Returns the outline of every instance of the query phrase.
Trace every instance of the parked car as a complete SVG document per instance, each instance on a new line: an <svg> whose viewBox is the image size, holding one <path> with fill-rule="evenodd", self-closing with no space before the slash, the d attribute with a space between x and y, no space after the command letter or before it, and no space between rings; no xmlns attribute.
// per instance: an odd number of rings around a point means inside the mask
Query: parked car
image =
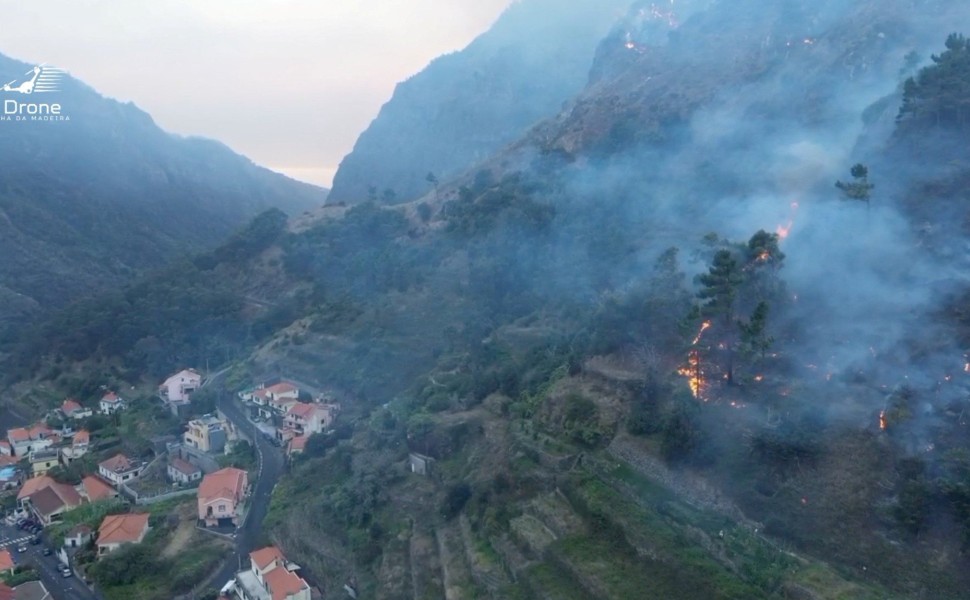
<svg viewBox="0 0 970 600"><path fill-rule="evenodd" d="M27 550L27 546L25 545L21 545L17 548L17 552L20 553L25 553Z"/></svg>
<svg viewBox="0 0 970 600"><path fill-rule="evenodd" d="M42 552L43 557L44 556L48 556L52 555L53 551L50 547L45 547Z"/></svg>
<svg viewBox="0 0 970 600"><path fill-rule="evenodd" d="M31 545L37 545L41 543L41 538L37 536L36 536L31 539Z"/></svg>
<svg viewBox="0 0 970 600"><path fill-rule="evenodd" d="M72 570L68 567L63 567L61 571L61 573L64 578L68 578L72 576L73 574Z"/></svg>

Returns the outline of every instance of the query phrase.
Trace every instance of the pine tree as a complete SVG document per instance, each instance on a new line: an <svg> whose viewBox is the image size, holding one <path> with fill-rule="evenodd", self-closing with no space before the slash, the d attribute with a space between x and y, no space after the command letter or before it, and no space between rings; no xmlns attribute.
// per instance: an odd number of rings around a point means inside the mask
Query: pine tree
<svg viewBox="0 0 970 600"><path fill-rule="evenodd" d="M869 183L868 176L868 168L862 164L855 164L850 171L854 181L848 182L837 181L835 185L838 189L842 191L845 200L864 201L869 209L871 196L871 191L875 188L874 184Z"/></svg>

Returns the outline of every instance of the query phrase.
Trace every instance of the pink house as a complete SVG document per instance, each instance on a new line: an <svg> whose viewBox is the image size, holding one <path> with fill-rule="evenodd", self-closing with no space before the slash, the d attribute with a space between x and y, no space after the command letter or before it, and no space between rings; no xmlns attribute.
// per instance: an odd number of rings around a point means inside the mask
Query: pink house
<svg viewBox="0 0 970 600"><path fill-rule="evenodd" d="M327 429L334 421L338 406L330 404L314 404L297 402L289 408L284 419L286 426L294 430L301 435L309 435L315 433L320 433Z"/></svg>
<svg viewBox="0 0 970 600"><path fill-rule="evenodd" d="M241 506L248 491L248 472L236 468L228 467L204 476L198 490L197 500L198 518L208 526L213 526L230 522L238 527Z"/></svg>
<svg viewBox="0 0 970 600"><path fill-rule="evenodd" d="M192 369L185 369L165 380L159 387L159 395L168 402L182 403L188 402L191 394L201 386L202 382L202 375Z"/></svg>

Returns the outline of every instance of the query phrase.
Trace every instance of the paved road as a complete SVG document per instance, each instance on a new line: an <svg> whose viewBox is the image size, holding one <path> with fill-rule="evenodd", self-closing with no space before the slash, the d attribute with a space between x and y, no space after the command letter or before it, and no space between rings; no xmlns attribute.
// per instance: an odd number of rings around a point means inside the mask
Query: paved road
<svg viewBox="0 0 970 600"><path fill-rule="evenodd" d="M43 556L42 551L46 544L33 545L29 543L33 536L3 522L0 526L0 547L8 548L18 565L33 564L45 586L55 600L98 600L99 596L95 595L88 587L75 576L64 578L61 573L61 565L55 555ZM17 548L22 545L26 545L26 553L17 553Z"/></svg>
<svg viewBox="0 0 970 600"><path fill-rule="evenodd" d="M257 452L259 463L259 470L250 501L248 514L242 527L236 532L235 547L224 568L218 573L213 582L213 586L219 588L235 576L238 571L248 567L248 554L256 548L263 521L267 513L272 492L284 470L284 461L282 451L268 442L265 438L245 416L231 393L221 390L218 403L218 407L235 426L252 437Z"/></svg>

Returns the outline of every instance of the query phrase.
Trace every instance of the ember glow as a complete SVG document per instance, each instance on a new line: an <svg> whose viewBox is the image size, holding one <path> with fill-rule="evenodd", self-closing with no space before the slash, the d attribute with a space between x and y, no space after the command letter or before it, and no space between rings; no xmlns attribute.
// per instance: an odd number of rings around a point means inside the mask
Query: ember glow
<svg viewBox="0 0 970 600"><path fill-rule="evenodd" d="M883 411L880 411L879 418L879 429L885 431L887 427L887 422L886 417L884 409Z"/></svg>
<svg viewBox="0 0 970 600"><path fill-rule="evenodd" d="M698 399L703 399L704 392L707 387L707 382L701 364L700 352L696 347L700 342L705 331L711 327L711 321L703 322L699 331L692 343L693 348L689 351L686 365L678 370L678 374L682 375L688 379L688 384L694 397Z"/></svg>
<svg viewBox="0 0 970 600"><path fill-rule="evenodd" d="M791 214L786 224L780 225L776 228L776 233L779 237L782 240L786 239L789 235L794 224L794 219L799 207L799 202L792 202L790 206Z"/></svg>
<svg viewBox="0 0 970 600"><path fill-rule="evenodd" d="M701 327L698 333L694 339L691 345L695 346L699 343L705 331L710 328L711 324L710 320L702 323Z"/></svg>

